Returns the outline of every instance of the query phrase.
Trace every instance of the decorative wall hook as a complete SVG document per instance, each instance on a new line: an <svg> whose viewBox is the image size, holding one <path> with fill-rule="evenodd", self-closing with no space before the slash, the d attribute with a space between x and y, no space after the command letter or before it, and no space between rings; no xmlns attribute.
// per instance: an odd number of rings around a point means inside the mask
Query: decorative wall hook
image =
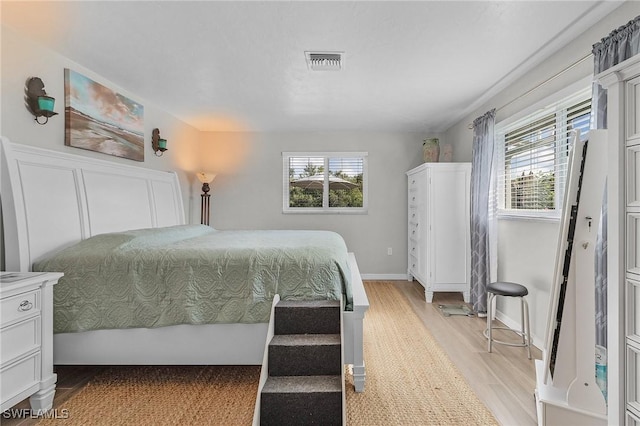
<svg viewBox="0 0 640 426"><path fill-rule="evenodd" d="M49 118L58 114L53 111L55 103L55 98L47 95L44 89L44 85L41 79L37 77L30 77L27 81L25 87L25 104L27 108L34 116L37 123L43 125L47 123ZM39 117L45 117L44 122L40 122Z"/></svg>
<svg viewBox="0 0 640 426"><path fill-rule="evenodd" d="M154 152L156 156L162 156L167 149L167 140L160 137L159 129L155 128L152 132L152 145Z"/></svg>

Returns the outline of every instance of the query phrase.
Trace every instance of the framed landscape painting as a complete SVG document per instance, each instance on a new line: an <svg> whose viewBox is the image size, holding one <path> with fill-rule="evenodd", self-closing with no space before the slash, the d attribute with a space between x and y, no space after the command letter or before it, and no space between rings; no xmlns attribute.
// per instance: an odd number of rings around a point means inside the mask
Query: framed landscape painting
<svg viewBox="0 0 640 426"><path fill-rule="evenodd" d="M138 161L144 161L144 109L142 105L70 69L65 69L65 145L99 152Z"/></svg>

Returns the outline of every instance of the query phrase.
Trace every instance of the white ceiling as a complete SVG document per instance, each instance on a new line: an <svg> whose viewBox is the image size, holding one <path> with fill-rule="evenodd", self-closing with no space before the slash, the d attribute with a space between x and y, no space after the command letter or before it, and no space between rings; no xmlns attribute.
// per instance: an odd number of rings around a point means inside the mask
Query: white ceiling
<svg viewBox="0 0 640 426"><path fill-rule="evenodd" d="M582 1L453 1L319 2L129 1L13 2L1 1L2 23L40 42L135 95L163 109L202 131L325 131L329 130L442 132L491 95L541 61L618 6L620 2ZM344 70L337 72L309 71L305 61L305 50L344 51Z"/></svg>

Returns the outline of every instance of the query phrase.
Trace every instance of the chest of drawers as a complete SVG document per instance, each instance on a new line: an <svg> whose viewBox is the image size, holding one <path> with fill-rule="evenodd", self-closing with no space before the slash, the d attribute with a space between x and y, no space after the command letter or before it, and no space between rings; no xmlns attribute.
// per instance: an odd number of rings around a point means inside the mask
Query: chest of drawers
<svg viewBox="0 0 640 426"><path fill-rule="evenodd" d="M469 301L470 293L470 177L471 167L470 163L426 163L407 172L408 182L408 274L409 280L415 279L425 287L425 299L428 303L432 302L434 292L462 292L465 303Z"/></svg>
<svg viewBox="0 0 640 426"><path fill-rule="evenodd" d="M19 273L1 272L0 277L0 410L4 411L29 396L33 411L45 411L51 408L55 394L56 376L53 372L53 286L63 274L59 273Z"/></svg>

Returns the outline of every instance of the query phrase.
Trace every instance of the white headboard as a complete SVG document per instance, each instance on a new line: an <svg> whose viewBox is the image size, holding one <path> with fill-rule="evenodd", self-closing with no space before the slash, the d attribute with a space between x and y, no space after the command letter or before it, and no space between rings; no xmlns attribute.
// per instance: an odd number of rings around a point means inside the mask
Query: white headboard
<svg viewBox="0 0 640 426"><path fill-rule="evenodd" d="M5 245L5 264L7 271L29 271L34 261L47 254L97 234L134 229L176 225L186 223L180 187L176 173L159 171L14 143L2 137L0 153L1 178L0 182Z"/></svg>

